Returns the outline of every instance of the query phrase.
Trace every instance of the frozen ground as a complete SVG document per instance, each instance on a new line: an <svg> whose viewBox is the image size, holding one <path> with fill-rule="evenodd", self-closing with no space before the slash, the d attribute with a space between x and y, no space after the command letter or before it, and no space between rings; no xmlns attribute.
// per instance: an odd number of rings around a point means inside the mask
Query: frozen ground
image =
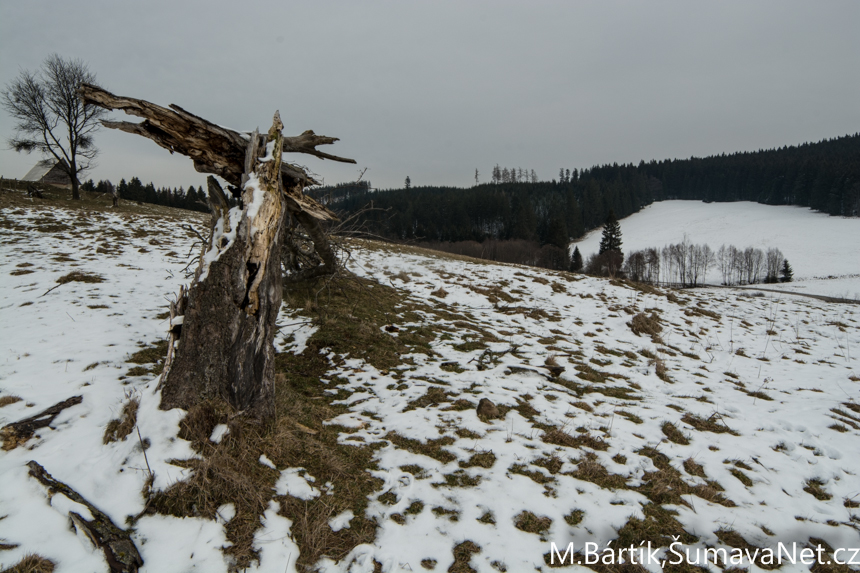
<svg viewBox="0 0 860 573"><path fill-rule="evenodd" d="M753 247L764 249L778 247L793 266L795 280L803 284L791 285L789 290L820 295L860 299L860 219L833 217L797 206L771 206L749 202L715 203L706 204L700 201L665 201L655 203L620 221L625 252L681 242L686 234L693 244L709 244L714 251L724 244L740 248ZM597 228L576 244L585 258L598 251L602 230ZM708 275L709 283L720 284L719 272L715 269Z"/></svg>
<svg viewBox="0 0 860 573"><path fill-rule="evenodd" d="M440 255L367 243L356 247L352 271L398 289L412 317L384 334L398 339L417 328L430 335L429 351L401 356L402 364L384 372L358 358L321 349L331 366L321 380L349 411L328 422L344 428L339 441L359 447L376 446L374 475L381 480L365 513L379 525L374 542L358 546L340 562L323 559L321 571L545 571L551 547L642 540L667 547L676 534L685 548L771 547L818 538L835 548L860 546L860 308L791 297L759 297L720 289L678 293L643 292L618 283L521 267L474 263ZM0 211L0 427L77 394L84 398L25 444L0 455L0 571L32 552L57 562L57 572L107 571L103 556L69 525L70 500L47 492L27 474L26 462L34 460L78 491L123 527L143 510L147 462L161 490L188 474L168 461L197 455L177 434L183 411L160 412L153 373L129 370L132 355L164 337L166 301L184 280L181 270L193 238L173 219L73 212L61 209L16 208ZM218 520L147 514L134 520L133 537L145 561L143 572L226 571L226 526L236 511L226 504ZM281 472L255 538L261 556L256 571L294 571L301 547L291 532L294 516L279 513L287 497L325 504L327 486L298 467L281 467L262 456L260 462ZM137 426L148 445L146 460L136 433L104 445L105 428L132 395L140 400ZM281 352L311 352L316 325L286 329L276 343ZM500 418L480 420L474 409L481 397L491 399L500 409ZM74 271L100 276L103 282L68 282L47 293L59 277ZM353 516L347 512L329 520L332 530L348 527ZM632 331L642 321L662 329L655 337ZM283 324L302 322L299 310L283 309ZM633 226L622 221L626 248L635 246ZM776 242L798 268L805 257ZM784 564L779 571L808 571L809 566ZM554 378L545 364L555 361L561 374ZM221 440L224 428L215 428L211 440ZM644 568L659 573L659 563Z"/></svg>

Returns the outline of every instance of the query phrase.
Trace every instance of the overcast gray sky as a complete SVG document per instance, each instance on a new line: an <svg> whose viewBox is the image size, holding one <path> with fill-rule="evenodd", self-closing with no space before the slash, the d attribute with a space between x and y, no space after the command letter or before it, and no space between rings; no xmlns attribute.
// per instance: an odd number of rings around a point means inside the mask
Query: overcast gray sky
<svg viewBox="0 0 860 573"><path fill-rule="evenodd" d="M274 110L279 109L289 135L308 129L342 139L325 151L357 159L357 167L302 156L292 157L332 183L352 180L367 166L366 178L379 188L401 186L407 174L415 185L471 185L476 167L486 182L494 164L535 169L541 180L557 177L558 169L760 149L860 132L860 1L657 1L653 2L573 1L247 1L52 1L22 2L3 0L0 4L0 84L6 85L23 69L35 69L53 52L87 61L105 89L165 105L173 102L216 123L239 129L268 128ZM102 152L93 179L138 176L159 186L200 185L206 181L185 156L172 156L152 142L130 134L101 130L96 141ZM0 110L0 175L21 178L38 158L9 151L5 142L12 134L10 117Z"/></svg>

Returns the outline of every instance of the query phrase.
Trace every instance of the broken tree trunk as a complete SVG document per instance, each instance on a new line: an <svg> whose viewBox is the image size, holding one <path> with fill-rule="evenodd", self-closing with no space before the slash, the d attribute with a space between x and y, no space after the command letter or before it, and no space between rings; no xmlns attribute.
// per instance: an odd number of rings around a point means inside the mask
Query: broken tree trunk
<svg viewBox="0 0 860 573"><path fill-rule="evenodd" d="M118 96L84 83L79 91L86 101L144 118L142 123L103 121L104 126L147 137L166 149L189 156L198 171L217 175L240 189L242 206L230 208L226 194L213 176L207 179L212 216L210 233L192 283L171 306L171 325L168 355L159 385L162 392L161 408L191 408L201 401L223 397L236 408L263 420L274 416L274 346L275 324L282 300L281 252L288 218L293 215L311 238L322 265L300 271L305 277L334 273L337 263L320 222L337 219L328 209L302 193L305 186L317 183L301 167L282 161L282 152L298 152L338 161L355 162L318 151L315 146L336 142L336 138L317 135L309 130L296 137L284 137L281 132L283 126L277 111L268 134L241 133L212 124L172 104L168 109L142 100Z"/></svg>

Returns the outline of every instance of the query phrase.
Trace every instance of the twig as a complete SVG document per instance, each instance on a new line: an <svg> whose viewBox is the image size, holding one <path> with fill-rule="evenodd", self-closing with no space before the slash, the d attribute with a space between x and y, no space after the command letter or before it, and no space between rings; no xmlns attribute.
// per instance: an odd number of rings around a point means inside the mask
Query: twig
<svg viewBox="0 0 860 573"><path fill-rule="evenodd" d="M136 424L135 427L139 438L139 442L142 450L146 465L149 473L150 479L154 479L153 473L150 467L146 453L146 448L143 443L139 428Z"/></svg>
<svg viewBox="0 0 860 573"><path fill-rule="evenodd" d="M67 283L60 283L50 289L41 295L40 294L40 298L46 295L55 289Z"/></svg>

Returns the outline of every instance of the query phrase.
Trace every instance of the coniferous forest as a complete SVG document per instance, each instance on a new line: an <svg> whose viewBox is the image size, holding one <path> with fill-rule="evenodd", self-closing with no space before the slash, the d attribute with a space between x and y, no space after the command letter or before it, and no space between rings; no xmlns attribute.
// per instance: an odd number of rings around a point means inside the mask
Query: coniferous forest
<svg viewBox="0 0 860 573"><path fill-rule="evenodd" d="M477 184L469 188L424 186L387 190L375 190L368 181L311 189L309 193L342 214L352 214L373 206L359 217L365 231L383 237L477 257L566 269L569 263L565 251L569 241L603 224L611 210L620 219L657 200L682 199L720 202L751 201L774 205L800 205L837 216L860 216L860 133L798 146L699 158L595 166L589 169L561 169L556 180L540 181L533 170L493 168L491 183ZM519 254L505 253L512 248Z"/></svg>
<svg viewBox="0 0 860 573"><path fill-rule="evenodd" d="M120 199L144 203L148 203L201 212L209 212L208 200L202 187L196 188L192 185L186 190L181 187L177 188L155 188L152 182L144 185L138 177L132 177L128 182L123 178L116 187L117 193ZM93 192L111 194L113 190L113 184L108 180L102 180L96 183L92 180L88 180L81 185L81 190Z"/></svg>

